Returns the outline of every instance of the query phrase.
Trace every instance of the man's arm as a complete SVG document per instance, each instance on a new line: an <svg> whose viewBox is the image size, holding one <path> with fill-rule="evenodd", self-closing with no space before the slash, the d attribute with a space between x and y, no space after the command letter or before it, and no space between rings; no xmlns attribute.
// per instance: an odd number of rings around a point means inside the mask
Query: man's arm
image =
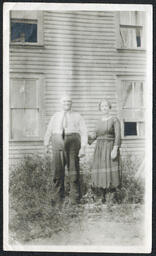
<svg viewBox="0 0 156 256"><path fill-rule="evenodd" d="M87 145L88 139L87 128L84 120L80 114L79 127L80 125L81 144L81 148L79 153L79 157L81 157L85 156L85 150Z"/></svg>
<svg viewBox="0 0 156 256"><path fill-rule="evenodd" d="M52 129L54 120L54 116L53 116L50 121L47 128L44 138L44 145L46 149L47 152L48 150L48 149L50 138L52 133Z"/></svg>

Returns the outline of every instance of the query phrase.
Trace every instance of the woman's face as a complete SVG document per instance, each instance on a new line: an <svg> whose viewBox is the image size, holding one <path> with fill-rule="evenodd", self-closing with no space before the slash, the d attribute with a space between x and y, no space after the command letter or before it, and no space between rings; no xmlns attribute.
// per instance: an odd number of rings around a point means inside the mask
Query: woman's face
<svg viewBox="0 0 156 256"><path fill-rule="evenodd" d="M109 106L107 102L108 101L105 101L101 102L100 108L102 113L104 114L108 114L110 110Z"/></svg>

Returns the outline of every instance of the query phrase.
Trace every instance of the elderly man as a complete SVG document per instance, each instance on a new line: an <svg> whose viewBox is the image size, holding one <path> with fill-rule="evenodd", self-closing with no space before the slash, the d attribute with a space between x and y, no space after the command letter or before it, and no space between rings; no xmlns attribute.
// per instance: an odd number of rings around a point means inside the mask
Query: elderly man
<svg viewBox="0 0 156 256"><path fill-rule="evenodd" d="M47 152L48 150L50 138L52 138L52 147L54 166L54 176L53 180L54 192L52 202L54 203L58 202L62 202L64 195L64 183L65 169L65 165L67 165L69 174L70 190L70 202L75 203L79 202L80 198L80 191L79 168L79 157L85 156L85 148L87 144L87 131L85 123L83 119L80 114L71 110L72 106L72 101L69 96L65 96L61 99L62 111L55 114L52 117L50 121L45 135L44 144Z"/></svg>

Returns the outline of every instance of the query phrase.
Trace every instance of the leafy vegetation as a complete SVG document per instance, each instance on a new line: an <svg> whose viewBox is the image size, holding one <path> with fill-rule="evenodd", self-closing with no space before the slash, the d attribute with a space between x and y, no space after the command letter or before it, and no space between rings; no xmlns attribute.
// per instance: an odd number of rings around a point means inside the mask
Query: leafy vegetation
<svg viewBox="0 0 156 256"><path fill-rule="evenodd" d="M89 211L96 214L102 211L102 205L101 198L96 198L90 187L91 179L90 164L87 162L81 164L81 180L83 196L80 205L69 205L67 190L66 193L66 199L62 205L51 206L51 196L53 192L52 182L53 174L53 168L51 160L49 156L42 156L34 155L25 157L17 167L10 172L10 187L9 185L10 193L10 218L9 225L13 240L17 240L23 242L38 238L46 238L51 237L59 232L63 232L68 233L73 222L81 225L81 221ZM128 212L132 212L136 204L143 203L144 191L144 184L140 180L135 178L135 176L137 169L136 162L129 157L121 161L122 175L122 187L116 191L113 199L106 202L107 208L113 218L119 220L118 216L128 216ZM121 204L120 207L114 208L114 204ZM66 182L66 186L68 189L68 176Z"/></svg>

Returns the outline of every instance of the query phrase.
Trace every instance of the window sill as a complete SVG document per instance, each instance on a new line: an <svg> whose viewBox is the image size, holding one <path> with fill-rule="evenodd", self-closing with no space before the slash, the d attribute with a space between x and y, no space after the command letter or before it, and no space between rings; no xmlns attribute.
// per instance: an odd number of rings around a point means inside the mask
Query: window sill
<svg viewBox="0 0 156 256"><path fill-rule="evenodd" d="M15 142L20 142L18 143L27 142L43 142L43 138L30 138L26 139L10 139L9 141L10 143Z"/></svg>
<svg viewBox="0 0 156 256"><path fill-rule="evenodd" d="M44 48L44 44L40 43L10 43L10 47L17 48Z"/></svg>
<svg viewBox="0 0 156 256"><path fill-rule="evenodd" d="M130 48L117 48L117 51L122 52L144 52L147 50L144 48L132 48L134 49Z"/></svg>
<svg viewBox="0 0 156 256"><path fill-rule="evenodd" d="M144 140L145 138L146 137L138 136L124 136L123 135L122 140Z"/></svg>

